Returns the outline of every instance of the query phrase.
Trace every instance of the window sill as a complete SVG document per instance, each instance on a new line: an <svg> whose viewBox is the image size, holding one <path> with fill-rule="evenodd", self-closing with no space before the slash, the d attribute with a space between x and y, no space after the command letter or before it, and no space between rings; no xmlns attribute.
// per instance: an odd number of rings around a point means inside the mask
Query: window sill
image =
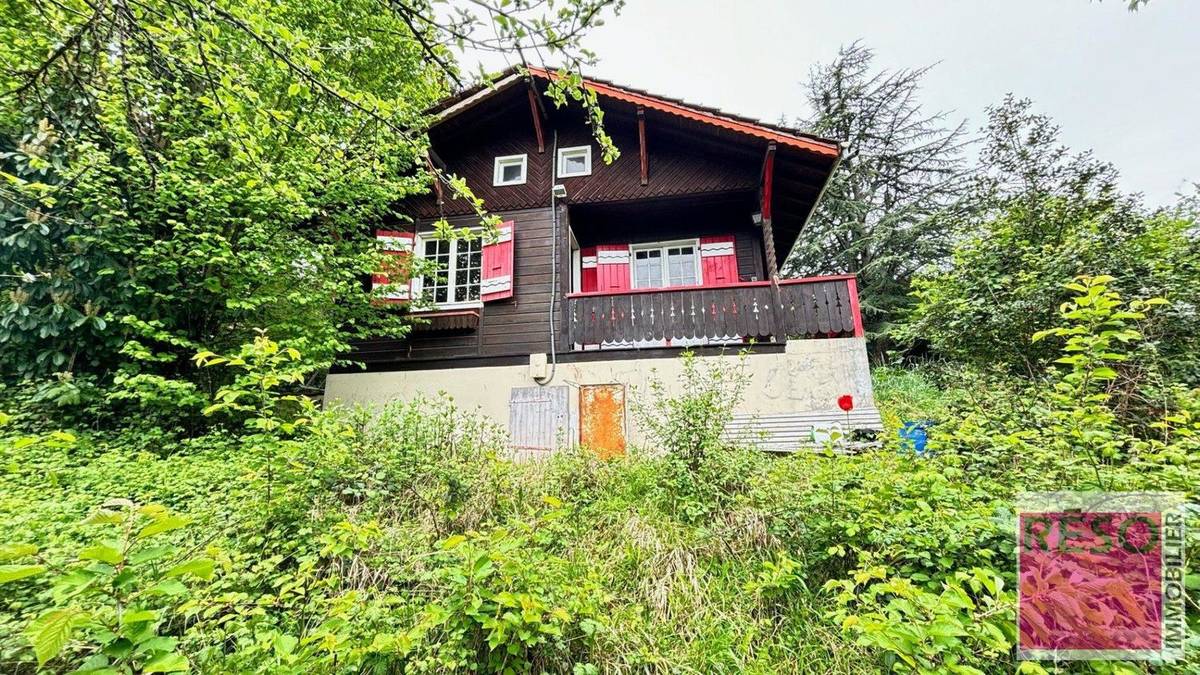
<svg viewBox="0 0 1200 675"><path fill-rule="evenodd" d="M420 321L414 323L411 329L415 332L430 332L469 331L474 330L478 327L480 315L478 308L463 308L450 310L440 309L413 313L409 317L420 319Z"/></svg>
<svg viewBox="0 0 1200 675"><path fill-rule="evenodd" d="M434 314L443 312L470 309L479 309L483 307L483 301L470 301L466 302L446 303L438 303L433 305L428 309L423 309L415 314Z"/></svg>

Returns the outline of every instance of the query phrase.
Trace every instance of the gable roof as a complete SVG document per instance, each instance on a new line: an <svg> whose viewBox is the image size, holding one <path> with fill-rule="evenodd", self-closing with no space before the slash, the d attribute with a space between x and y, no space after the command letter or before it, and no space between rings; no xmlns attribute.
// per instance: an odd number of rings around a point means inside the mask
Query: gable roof
<svg viewBox="0 0 1200 675"><path fill-rule="evenodd" d="M661 96L598 78L583 78L584 87L595 92L599 96L640 106L741 134L775 142L780 145L831 158L840 156L840 144L836 141L783 126L729 113L713 107L688 102L680 99ZM514 66L500 73L494 80L477 84L444 99L427 111L437 117L435 125L460 113L523 81L522 73ZM557 73L543 68L528 66L529 75L548 81L558 79Z"/></svg>
<svg viewBox="0 0 1200 675"><path fill-rule="evenodd" d="M734 191L762 194L767 168L772 165L773 185L770 195L775 246L783 262L814 212L841 160L842 146L838 141L678 99L661 96L596 78L583 78L583 86L596 94L611 134L626 133L624 141L637 143L637 118L644 109L646 125L654 127L656 139L666 139L689 152L688 166L673 166L660 155L655 166L666 169L647 184L638 181L637 158L620 157L612 164L623 171L608 171L606 181L581 184L572 189L573 204L682 197ZM530 103L541 108L541 119L571 119L566 138L579 145L592 141L590 130L585 141L573 127L587 122L582 111L573 106L565 110L544 106L545 85L559 77L557 73L538 67L510 67L489 80L472 86L446 98L425 111L432 119L429 129L432 144L443 152L479 154L479 130L508 116L528 116ZM524 191L508 188L503 195L489 194L492 163L468 160L458 167L469 181L473 173L477 195L498 208L532 208L548 201L550 175L529 182ZM455 204L414 197L411 204L415 217L439 217L454 210ZM521 146L496 139L490 153L496 156L522 152ZM550 162L530 162L531 171L538 167L552 173ZM705 173L702 168L720 167L720 171ZM530 123L528 131L532 137L536 126Z"/></svg>

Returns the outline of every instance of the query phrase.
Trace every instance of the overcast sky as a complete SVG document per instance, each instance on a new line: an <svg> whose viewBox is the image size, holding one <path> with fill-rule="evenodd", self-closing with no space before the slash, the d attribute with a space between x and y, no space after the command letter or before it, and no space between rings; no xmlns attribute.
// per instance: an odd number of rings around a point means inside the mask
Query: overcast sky
<svg viewBox="0 0 1200 675"><path fill-rule="evenodd" d="M876 52L876 65L887 68L916 67L939 63L925 79L922 99L928 109L951 111L975 131L985 122L984 108L1011 92L1034 100L1036 111L1052 116L1061 127L1064 142L1076 150L1089 148L1121 170L1126 190L1144 193L1149 206L1172 203L1174 195L1200 176L1200 0L1153 0L1138 13L1127 12L1124 0L825 0L630 0L621 14L590 35L586 43L601 59L593 74L620 83L770 121L806 115L802 84L813 64L831 61L840 46L860 39Z"/></svg>

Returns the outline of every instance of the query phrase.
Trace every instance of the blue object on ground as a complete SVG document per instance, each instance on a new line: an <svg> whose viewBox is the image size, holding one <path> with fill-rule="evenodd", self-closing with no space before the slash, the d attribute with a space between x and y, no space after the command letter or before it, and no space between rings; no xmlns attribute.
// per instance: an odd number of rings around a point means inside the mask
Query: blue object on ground
<svg viewBox="0 0 1200 675"><path fill-rule="evenodd" d="M901 447L911 448L916 454L920 455L925 453L928 439L928 428L933 424L928 421L907 421L902 423L898 433L901 440Z"/></svg>

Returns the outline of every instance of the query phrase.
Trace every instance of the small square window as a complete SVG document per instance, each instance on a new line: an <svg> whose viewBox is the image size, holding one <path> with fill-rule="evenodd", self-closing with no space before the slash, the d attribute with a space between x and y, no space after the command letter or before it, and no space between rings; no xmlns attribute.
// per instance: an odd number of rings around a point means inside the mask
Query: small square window
<svg viewBox="0 0 1200 675"><path fill-rule="evenodd" d="M563 148L558 151L558 164L557 171L558 177L586 176L591 174L591 146L580 146L578 147Z"/></svg>
<svg viewBox="0 0 1200 675"><path fill-rule="evenodd" d="M518 185L526 183L527 154L499 157L495 158L494 173L494 186Z"/></svg>

